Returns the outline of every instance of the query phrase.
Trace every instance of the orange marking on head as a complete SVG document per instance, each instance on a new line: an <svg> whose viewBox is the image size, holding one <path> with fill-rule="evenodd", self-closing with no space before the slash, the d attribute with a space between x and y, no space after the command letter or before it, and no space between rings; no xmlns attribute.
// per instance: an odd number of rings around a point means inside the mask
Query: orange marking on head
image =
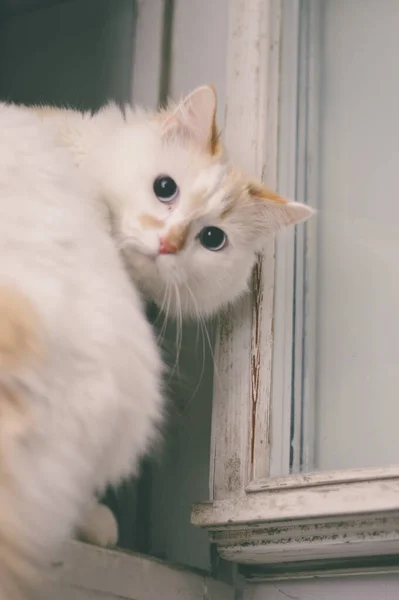
<svg viewBox="0 0 399 600"><path fill-rule="evenodd" d="M186 243L188 234L188 225L177 225L172 226L169 230L165 237L165 239L171 246L175 247L177 252L183 249Z"/></svg>
<svg viewBox="0 0 399 600"><path fill-rule="evenodd" d="M257 184L251 183L248 188L248 191L251 197L265 200L277 203L278 204L287 204L287 200L265 186L261 184Z"/></svg>
<svg viewBox="0 0 399 600"><path fill-rule="evenodd" d="M196 191L198 192L192 194L189 198L190 208L193 212L194 210L197 216L197 211L200 212L200 209L204 208L205 203L207 194L206 190L202 190L204 191Z"/></svg>
<svg viewBox="0 0 399 600"><path fill-rule="evenodd" d="M161 229L164 227L165 223L160 219L149 214L143 214L138 216L138 220L143 228L148 229L152 228L153 229Z"/></svg>

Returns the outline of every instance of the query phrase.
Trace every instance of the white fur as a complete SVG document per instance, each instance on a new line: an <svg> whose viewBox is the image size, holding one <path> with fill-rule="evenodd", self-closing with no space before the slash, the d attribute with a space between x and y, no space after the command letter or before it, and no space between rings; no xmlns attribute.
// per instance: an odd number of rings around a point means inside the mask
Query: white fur
<svg viewBox="0 0 399 600"><path fill-rule="evenodd" d="M84 514L77 533L80 540L87 543L103 547L116 546L118 539L118 524L111 510L107 507L95 501L88 508Z"/></svg>
<svg viewBox="0 0 399 600"><path fill-rule="evenodd" d="M21 108L0 104L0 286L11 286L19 290L33 305L39 316L39 335L44 347L44 357L37 365L27 366L12 373L0 368L0 383L15 388L30 411L26 431L8 441L7 422L0 422L0 598L6 600L17 597L29 570L22 567L22 562L37 561L42 565L52 558L57 547L68 538L81 519L94 493L134 472L140 455L148 449L162 414L161 381L162 366L152 331L144 316L140 298L128 279L118 253L98 215L91 191L73 166L66 151L55 146L52 136L34 115ZM19 557L12 541L10 548L1 546L10 529L16 537L15 546L25 549ZM10 472L10 478L1 475Z"/></svg>

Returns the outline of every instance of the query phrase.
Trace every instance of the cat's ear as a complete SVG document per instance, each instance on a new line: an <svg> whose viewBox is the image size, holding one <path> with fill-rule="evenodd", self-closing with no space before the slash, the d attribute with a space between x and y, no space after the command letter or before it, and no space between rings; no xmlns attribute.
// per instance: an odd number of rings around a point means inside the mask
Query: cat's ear
<svg viewBox="0 0 399 600"><path fill-rule="evenodd" d="M272 233L286 226L298 224L310 218L316 212L308 206L297 202L292 202L288 201L266 187L260 184L255 184L251 183L248 188L249 194L252 200L258 201L263 225L266 233Z"/></svg>
<svg viewBox="0 0 399 600"><path fill-rule="evenodd" d="M213 86L201 86L195 90L177 105L173 112L168 114L163 124L163 131L166 133L173 133L188 138L197 145L203 151L208 152L214 155L220 151L220 147L219 136L216 124L216 117L217 101L216 92Z"/></svg>

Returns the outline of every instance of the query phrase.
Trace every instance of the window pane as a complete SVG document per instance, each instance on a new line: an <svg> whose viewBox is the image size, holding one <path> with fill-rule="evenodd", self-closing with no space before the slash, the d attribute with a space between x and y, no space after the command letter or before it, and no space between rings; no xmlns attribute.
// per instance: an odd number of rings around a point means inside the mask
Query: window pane
<svg viewBox="0 0 399 600"><path fill-rule="evenodd" d="M307 467L320 470L386 465L399 462L398 424L399 420L399 66L399 2L394 0L326 0L321 3L319 41L319 112L318 180L319 204L317 250L317 277L307 285L315 287L316 306L315 403L308 410L314 412L314 464Z"/></svg>

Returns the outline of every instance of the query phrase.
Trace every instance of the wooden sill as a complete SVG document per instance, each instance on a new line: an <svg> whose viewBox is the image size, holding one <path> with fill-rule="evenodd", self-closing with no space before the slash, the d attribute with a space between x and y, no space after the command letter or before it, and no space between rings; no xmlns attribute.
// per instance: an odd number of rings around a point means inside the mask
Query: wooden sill
<svg viewBox="0 0 399 600"><path fill-rule="evenodd" d="M78 542L70 542L62 560L53 565L54 575L54 582L40 600L55 598L59 600L81 600L85 599L112 600L117 598L127 600L152 600L162 598L162 600L203 600L233 600L234 596L233 588L208 576L201 572L167 563L147 556L116 550L109 550L88 545Z"/></svg>
<svg viewBox="0 0 399 600"><path fill-rule="evenodd" d="M320 474L265 481L250 485L245 494L232 498L194 505L192 512L192 523L209 531L213 543L217 545L220 556L227 560L246 565L258 565L269 570L279 564L285 564L285 570L296 569L295 564L300 562L302 571L312 572L315 561L323 560L326 564L350 559L352 567L355 562L360 565L370 557L399 556L399 467L383 469L366 469L348 473Z"/></svg>

